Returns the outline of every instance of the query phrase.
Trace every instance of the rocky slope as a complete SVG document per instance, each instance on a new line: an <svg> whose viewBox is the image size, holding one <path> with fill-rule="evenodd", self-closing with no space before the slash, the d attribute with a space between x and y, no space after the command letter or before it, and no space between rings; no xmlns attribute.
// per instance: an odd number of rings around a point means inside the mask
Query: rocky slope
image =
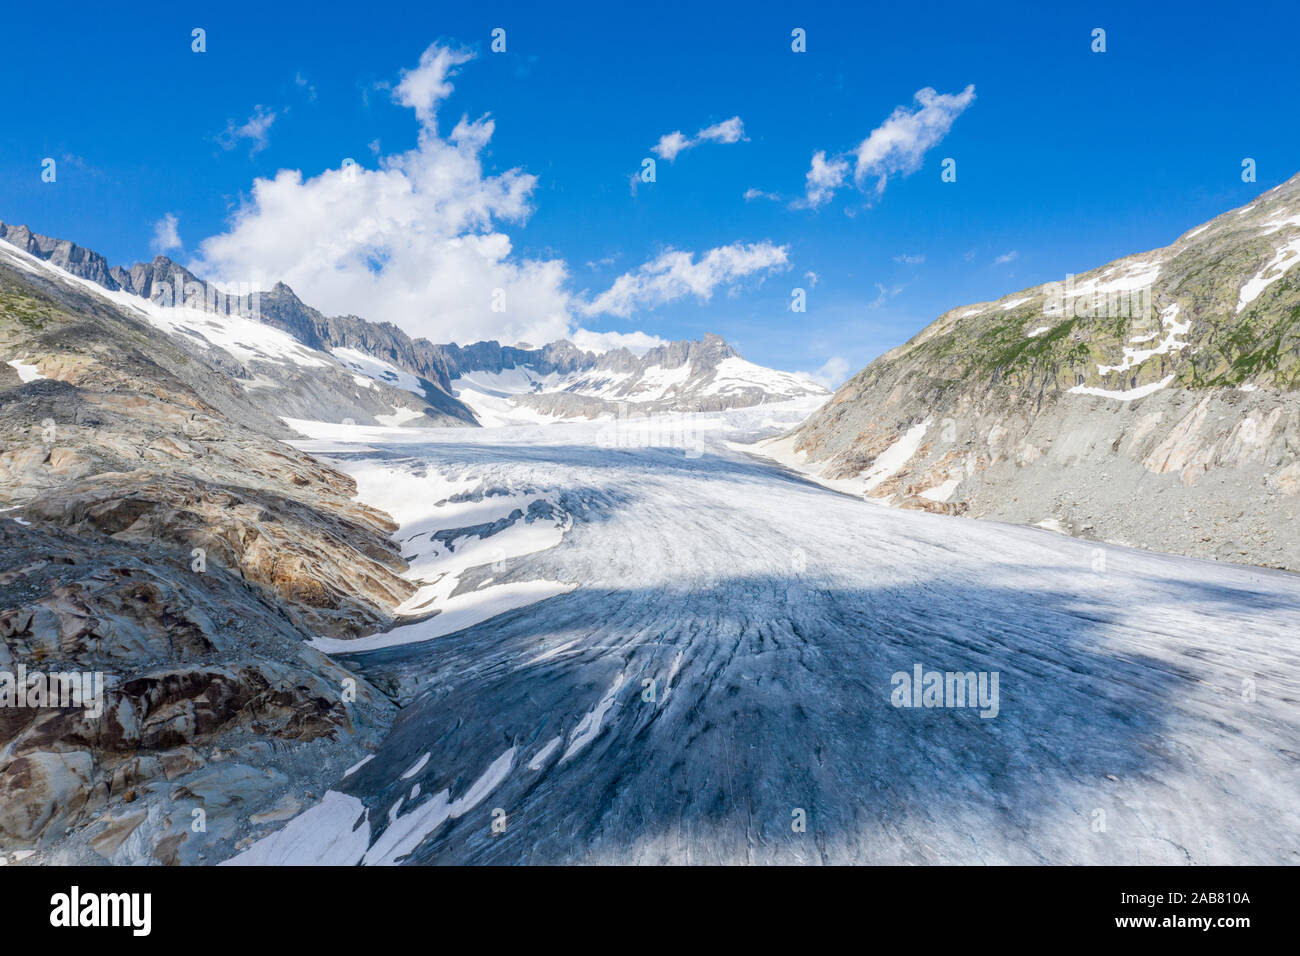
<svg viewBox="0 0 1300 956"><path fill-rule="evenodd" d="M382 738L396 710L384 694L304 643L320 635L352 636L388 627L390 609L410 595L388 517L356 502L354 481L271 437L288 430L200 344L162 334L139 312L21 254L0 254L0 692L10 694L0 712L0 856L56 861L183 862L220 859L294 810ZM102 707L88 708L31 696L19 707L11 681L26 674L102 675Z"/></svg>
<svg viewBox="0 0 1300 956"><path fill-rule="evenodd" d="M1037 524L1079 536L1231 561L1300 569L1300 266L1300 181L1300 176L1191 231L1168 247L1122 259L1082 275L1016 292L997 301L951 309L907 343L872 362L796 431L767 450L823 480L904 507Z"/></svg>

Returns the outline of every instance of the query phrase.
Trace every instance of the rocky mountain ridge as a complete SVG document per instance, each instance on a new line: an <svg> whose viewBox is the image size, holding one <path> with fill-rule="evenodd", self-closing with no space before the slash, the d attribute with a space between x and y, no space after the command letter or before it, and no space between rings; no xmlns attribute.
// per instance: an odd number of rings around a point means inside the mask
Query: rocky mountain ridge
<svg viewBox="0 0 1300 956"><path fill-rule="evenodd" d="M648 403L657 411L706 411L748 406L827 392L811 382L744 362L722 339L711 334L698 342L679 341L658 346L639 356L624 347L603 352L583 351L565 339L534 349L483 341L464 346L413 338L392 323L376 323L354 315L329 316L306 304L282 281L269 290L235 289L204 281L164 255L128 268L109 265L103 256L74 243L34 233L28 227L0 224L0 239L34 257L116 296L117 304L131 304L131 296L162 308L147 310L156 325L205 343L205 359L235 377L277 389L280 406L288 417L389 425L471 425L495 422L518 406L542 421L557 417L614 415L620 403ZM265 349L266 354L234 354L222 346L220 329L210 334L202 327L204 316L231 312L288 336L306 351L285 362L285 347ZM460 400L458 379L518 371L511 381L488 384L488 401L475 408ZM655 388L657 377L690 366L670 388ZM191 313L188 325L174 321L177 308Z"/></svg>

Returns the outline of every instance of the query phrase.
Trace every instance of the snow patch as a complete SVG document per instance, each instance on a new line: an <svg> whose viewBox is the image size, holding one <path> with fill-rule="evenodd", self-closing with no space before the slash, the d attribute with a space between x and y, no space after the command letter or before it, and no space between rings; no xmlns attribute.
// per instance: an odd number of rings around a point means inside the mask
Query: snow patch
<svg viewBox="0 0 1300 956"><path fill-rule="evenodd" d="M1177 319L1180 309L1179 304L1175 303L1160 311L1161 324L1166 337L1155 347L1148 349L1134 349L1127 346L1122 347L1123 358L1120 364L1111 366L1098 364L1098 374L1105 375L1112 372L1124 372L1139 365L1151 357L1165 354L1185 348L1189 343L1177 340L1190 330L1190 321L1181 323ZM1144 339L1154 338L1158 333L1142 337Z"/></svg>
<svg viewBox="0 0 1300 956"><path fill-rule="evenodd" d="M730 445L738 450L754 453L782 464L831 489L854 495L865 495L896 473L917 451L931 422L930 418L912 427L877 457L870 467L851 479L832 479L824 477L825 467L808 466L806 453L794 451L793 447L796 437L792 435L760 442L754 446Z"/></svg>
<svg viewBox="0 0 1300 956"><path fill-rule="evenodd" d="M578 584L538 579L493 586L451 597L441 603L435 616L420 622L395 628L387 632L350 640L320 636L308 642L313 648L330 654L364 652L402 645L421 643L474 626L497 616L574 590Z"/></svg>
<svg viewBox="0 0 1300 956"><path fill-rule="evenodd" d="M330 354L346 368L368 379L379 381L424 397L426 393L417 376L398 368L392 364L355 349L339 347L331 350Z"/></svg>
<svg viewBox="0 0 1300 956"><path fill-rule="evenodd" d="M582 718L570 737L569 746L559 763L563 764L589 744L598 735L605 716L613 705L618 691L624 683L625 675L620 673L605 695L596 706Z"/></svg>
<svg viewBox="0 0 1300 956"><path fill-rule="evenodd" d="M368 763L373 760L375 756L373 753L363 758L358 762L350 767L344 772L343 777L345 778L352 775Z"/></svg>
<svg viewBox="0 0 1300 956"><path fill-rule="evenodd" d="M919 497L938 502L947 502L960 484L960 479L949 479L936 486L925 490L919 493Z"/></svg>
<svg viewBox="0 0 1300 956"><path fill-rule="evenodd" d="M28 364L20 360L10 360L6 363L16 371L20 378L21 382L25 384L34 381L46 378L35 365Z"/></svg>
<svg viewBox="0 0 1300 956"><path fill-rule="evenodd" d="M530 761L528 765L528 769L534 771L541 771L547 760L563 741L563 735L558 735L546 743L534 756Z"/></svg>
<svg viewBox="0 0 1300 956"><path fill-rule="evenodd" d="M877 457L870 468L863 475L863 492L869 492L897 472L917 451L932 420L928 419L913 426L891 446Z"/></svg>
<svg viewBox="0 0 1300 956"><path fill-rule="evenodd" d="M426 752L417 762L400 775L400 779L405 780L411 778L421 771L428 762L431 755Z"/></svg>
<svg viewBox="0 0 1300 956"><path fill-rule="evenodd" d="M385 427L399 427L407 422L425 417L424 412L419 409L401 408L395 408L392 414L377 414L372 416Z"/></svg>
<svg viewBox="0 0 1300 956"><path fill-rule="evenodd" d="M1279 279L1300 262L1300 236L1297 236L1279 248L1273 258L1252 278L1243 285L1240 292L1236 311L1238 315L1270 285Z"/></svg>
<svg viewBox="0 0 1300 956"><path fill-rule="evenodd" d="M368 809L355 797L331 790L326 793L320 802L292 819L284 828L261 839L221 865L248 866L266 866L290 861L296 865L353 865L365 854L369 841Z"/></svg>
<svg viewBox="0 0 1300 956"><path fill-rule="evenodd" d="M1079 385L1069 389L1070 393L1081 394L1114 399L1122 401L1131 401L1147 396L1165 388L1173 381L1175 374L1170 374L1160 381L1126 390L1109 390Z"/></svg>

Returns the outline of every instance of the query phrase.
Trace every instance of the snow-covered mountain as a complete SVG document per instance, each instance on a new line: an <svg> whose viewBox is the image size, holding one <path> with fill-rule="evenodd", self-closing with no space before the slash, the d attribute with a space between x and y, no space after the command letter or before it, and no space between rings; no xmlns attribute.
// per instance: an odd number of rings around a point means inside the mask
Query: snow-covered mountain
<svg viewBox="0 0 1300 956"><path fill-rule="evenodd" d="M128 270L106 268L101 256L65 240L52 240L20 227L0 226L0 262L29 275L53 296L63 298L76 291L143 321L187 352L195 361L227 378L278 416L375 424L473 425L473 414L435 383L412 384L416 378L377 358L368 364L366 374L331 353L326 345L281 320L297 298L283 285L258 296L227 296L164 257Z"/></svg>
<svg viewBox="0 0 1300 956"><path fill-rule="evenodd" d="M520 361L512 367L463 368L451 383L455 395L472 408L484 424L610 416L630 407L640 414L720 411L830 394L828 390L800 376L765 368L744 360L720 337L711 334L697 342L676 342L651 349L638 358L623 348L598 355L580 352L578 360L561 365L543 354L540 361ZM568 346L567 341L548 348Z"/></svg>
<svg viewBox="0 0 1300 956"><path fill-rule="evenodd" d="M1173 244L987 302L951 309L909 341L868 365L795 432L770 446L769 452L826 484L903 507L1030 523L1085 537L1232 561L1300 569L1300 179L1299 175L1248 204L1189 231Z"/></svg>
<svg viewBox="0 0 1300 956"><path fill-rule="evenodd" d="M0 253L19 267L72 278L119 306L129 308L181 343L207 365L234 377L247 389L275 395L274 405L285 418L395 426L489 425L611 416L629 404L642 413L722 410L830 394L806 378L749 364L718 336L665 344L639 356L628 350L585 351L564 340L539 348L504 346L494 342L441 345L410 337L391 323L374 323L356 316L327 316L303 302L282 282L267 290L232 290L204 281L163 255L127 269L108 265L103 256L75 244L0 223Z"/></svg>

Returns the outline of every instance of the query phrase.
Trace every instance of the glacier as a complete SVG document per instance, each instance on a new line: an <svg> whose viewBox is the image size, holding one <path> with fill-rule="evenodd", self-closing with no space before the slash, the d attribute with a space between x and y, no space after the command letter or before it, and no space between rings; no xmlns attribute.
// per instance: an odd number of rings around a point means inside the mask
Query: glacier
<svg viewBox="0 0 1300 956"><path fill-rule="evenodd" d="M410 622L370 639L330 642L326 648L404 702L393 731L372 757L349 769L317 804L228 863L547 863L1210 864L1300 863L1300 577L1284 572L1160 554L1018 526L898 510L814 482L756 444L782 435L812 410L804 401L694 416L685 431L702 437L703 450L607 439L608 421L412 431L295 421L302 448L355 475L362 500L391 512L417 585ZM1000 704L992 720L973 709L893 705L891 675L919 668L999 675Z"/></svg>

